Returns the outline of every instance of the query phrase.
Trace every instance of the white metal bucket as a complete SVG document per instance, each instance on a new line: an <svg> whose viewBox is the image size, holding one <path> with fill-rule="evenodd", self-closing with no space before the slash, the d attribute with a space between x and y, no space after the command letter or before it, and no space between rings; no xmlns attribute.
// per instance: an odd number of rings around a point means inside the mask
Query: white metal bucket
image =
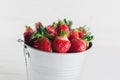
<svg viewBox="0 0 120 80"><path fill-rule="evenodd" d="M85 52L75 53L62 54L58 53L51 53L43 51L38 50L31 47L25 44L24 45L24 51L26 64L28 77L28 80L81 80L81 75L82 71L84 64L83 66L86 56L86 55L90 53L90 50L84 51Z"/></svg>

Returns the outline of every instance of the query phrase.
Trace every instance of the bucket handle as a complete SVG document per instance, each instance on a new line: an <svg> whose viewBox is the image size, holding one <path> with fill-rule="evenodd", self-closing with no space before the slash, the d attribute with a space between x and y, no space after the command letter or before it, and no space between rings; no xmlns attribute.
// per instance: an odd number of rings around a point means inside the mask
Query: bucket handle
<svg viewBox="0 0 120 80"><path fill-rule="evenodd" d="M24 40L20 38L16 41L23 43L24 43Z"/></svg>
<svg viewBox="0 0 120 80"><path fill-rule="evenodd" d="M25 52L24 56L28 58L30 58L30 54L27 48L27 46L22 38L20 38L17 40L20 44L21 42L24 46L24 54Z"/></svg>
<svg viewBox="0 0 120 80"><path fill-rule="evenodd" d="M20 43L22 43L24 47L24 52L25 60L26 68L27 76L27 80L29 80L29 76L28 67L28 59L30 58L30 54L27 48L27 46L24 41L23 38L19 38L17 41Z"/></svg>
<svg viewBox="0 0 120 80"><path fill-rule="evenodd" d="M25 55L27 58L30 58L30 54L28 50L26 45L24 45Z"/></svg>

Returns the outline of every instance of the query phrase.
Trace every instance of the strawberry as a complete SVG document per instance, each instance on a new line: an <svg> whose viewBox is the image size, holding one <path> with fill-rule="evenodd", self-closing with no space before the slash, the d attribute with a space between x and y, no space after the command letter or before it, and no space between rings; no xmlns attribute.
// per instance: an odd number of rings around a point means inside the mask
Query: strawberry
<svg viewBox="0 0 120 80"><path fill-rule="evenodd" d="M72 39L71 42L71 47L69 52L81 52L86 50L86 41L81 39Z"/></svg>
<svg viewBox="0 0 120 80"><path fill-rule="evenodd" d="M55 37L57 35L56 31L56 27L52 25L48 25L46 28L47 32L52 36Z"/></svg>
<svg viewBox="0 0 120 80"><path fill-rule="evenodd" d="M79 37L81 38L85 36L86 36L87 33L83 31L79 32Z"/></svg>
<svg viewBox="0 0 120 80"><path fill-rule="evenodd" d="M69 27L60 20L58 23L57 32L58 35L60 35L62 31L65 31L68 35L69 33Z"/></svg>
<svg viewBox="0 0 120 80"><path fill-rule="evenodd" d="M32 46L33 43L30 41L32 36L34 32L32 28L30 26L26 26L25 25L26 29L24 33L24 35L25 43L31 46Z"/></svg>
<svg viewBox="0 0 120 80"><path fill-rule="evenodd" d="M79 37L79 32L76 30L71 30L69 36L69 40L74 39L78 39Z"/></svg>
<svg viewBox="0 0 120 80"><path fill-rule="evenodd" d="M88 45L86 45L87 49L89 48L89 44L93 39L93 35L91 35L91 31L90 33L88 26L87 28L85 24L83 27L79 27L78 30L80 31L79 34L80 38L84 40L85 42L86 40L86 44Z"/></svg>
<svg viewBox="0 0 120 80"><path fill-rule="evenodd" d="M45 51L52 52L51 41L46 37L42 37L38 39L37 39L34 44L34 47L37 49Z"/></svg>
<svg viewBox="0 0 120 80"><path fill-rule="evenodd" d="M44 27L41 22L39 22L35 23L35 28L34 32L33 29L28 26L26 26L26 31L24 33L25 44L30 45L32 47L36 48L36 49L50 52L54 52L63 53L63 54L69 52L81 52L86 50L90 48L92 45L91 41L93 40L93 34L92 36L90 31L89 33L89 29L85 26L87 25L74 29L70 28L72 27L72 21L64 19L65 20L59 20L57 23L55 22L54 21L52 25L48 25L47 27Z"/></svg>
<svg viewBox="0 0 120 80"><path fill-rule="evenodd" d="M60 36L57 36L54 40L52 45L53 45L54 52L55 51L61 53L67 53L69 51L71 44L66 35L67 35L65 31L62 31Z"/></svg>
<svg viewBox="0 0 120 80"><path fill-rule="evenodd" d="M87 34L89 31L89 30L86 26L85 24L83 27L79 27L78 29L79 33L79 37L82 38L87 35Z"/></svg>
<svg viewBox="0 0 120 80"><path fill-rule="evenodd" d="M34 44L33 48L34 47L37 49L45 51L52 52L51 41L46 37L44 32L44 28L43 28L39 26L39 28L38 26L39 31L35 32L32 37L32 39L35 39Z"/></svg>
<svg viewBox="0 0 120 80"><path fill-rule="evenodd" d="M93 35L90 34L92 33L87 33L89 34L85 34L87 35L81 38L86 41L87 45L87 50L89 47L89 43L94 39Z"/></svg>
<svg viewBox="0 0 120 80"><path fill-rule="evenodd" d="M49 24L46 28L48 33L52 33L56 31L55 30L56 28L54 26L50 25Z"/></svg>
<svg viewBox="0 0 120 80"><path fill-rule="evenodd" d="M37 22L36 21L35 26L36 31L40 30L38 29L39 25L41 27L43 27L42 23L41 22Z"/></svg>
<svg viewBox="0 0 120 80"><path fill-rule="evenodd" d="M63 20L66 25L67 25L69 29L70 31L73 23L73 22L69 20L68 21L65 19Z"/></svg>

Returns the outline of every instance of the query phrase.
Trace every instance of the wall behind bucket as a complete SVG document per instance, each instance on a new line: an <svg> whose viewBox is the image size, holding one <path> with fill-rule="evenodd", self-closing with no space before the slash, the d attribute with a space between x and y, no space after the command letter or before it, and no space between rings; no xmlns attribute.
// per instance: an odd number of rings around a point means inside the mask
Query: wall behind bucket
<svg viewBox="0 0 120 80"><path fill-rule="evenodd" d="M120 75L119 77L120 71L120 60L119 55L120 57L120 52L119 47L120 49L120 42L119 44L120 38L119 36L120 32L120 23L119 25L120 17L119 0L67 0L59 0L61 1L55 0L0 0L0 52L0 80L26 80L26 73L24 61L23 50L22 46L20 46L18 42L17 44L17 39L21 37L21 35L23 32L24 25L27 24L33 25L34 23L35 22L41 20L44 24L48 24L54 21L58 18L68 18L73 20L74 22L74 27L86 24L91 27L92 32L95 34L94 47L92 52L89 56L84 68L83 79L84 80L120 80Z"/></svg>

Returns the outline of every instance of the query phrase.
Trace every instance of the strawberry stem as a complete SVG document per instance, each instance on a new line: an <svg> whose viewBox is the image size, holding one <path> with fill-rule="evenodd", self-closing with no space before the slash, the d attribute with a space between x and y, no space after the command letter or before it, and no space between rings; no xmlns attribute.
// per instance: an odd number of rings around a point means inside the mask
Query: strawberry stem
<svg viewBox="0 0 120 80"><path fill-rule="evenodd" d="M63 22L69 26L70 26L74 23L72 21L68 20L68 22L65 18L63 21L65 21Z"/></svg>
<svg viewBox="0 0 120 80"><path fill-rule="evenodd" d="M52 26L57 27L57 23L53 22Z"/></svg>
<svg viewBox="0 0 120 80"><path fill-rule="evenodd" d="M68 24L66 19L64 19L64 23L67 24Z"/></svg>
<svg viewBox="0 0 120 80"><path fill-rule="evenodd" d="M68 26L70 26L74 23L73 22L69 20L68 22Z"/></svg>
<svg viewBox="0 0 120 80"><path fill-rule="evenodd" d="M60 20L59 19L58 24L62 25L64 23L62 22L64 21Z"/></svg>
<svg viewBox="0 0 120 80"><path fill-rule="evenodd" d="M55 38L53 37L47 32L46 28L44 28L43 33L44 31L44 36L45 36L51 40L53 40Z"/></svg>
<svg viewBox="0 0 120 80"><path fill-rule="evenodd" d="M37 39L42 37L44 36L39 33L40 32L35 32L32 36L31 40L32 39L38 38Z"/></svg>
<svg viewBox="0 0 120 80"><path fill-rule="evenodd" d="M25 28L26 30L31 27L27 25L25 25Z"/></svg>
<svg viewBox="0 0 120 80"><path fill-rule="evenodd" d="M44 28L41 26L39 26L38 29L39 29L39 33L42 35L44 35L44 30L43 32Z"/></svg>

